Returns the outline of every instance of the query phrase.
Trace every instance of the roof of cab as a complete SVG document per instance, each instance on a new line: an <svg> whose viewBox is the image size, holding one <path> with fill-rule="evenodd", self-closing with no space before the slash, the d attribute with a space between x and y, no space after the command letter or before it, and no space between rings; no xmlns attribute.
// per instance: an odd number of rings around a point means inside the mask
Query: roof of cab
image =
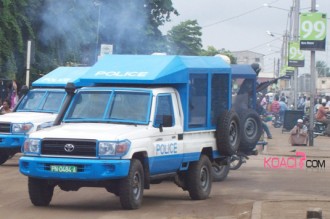
<svg viewBox="0 0 330 219"><path fill-rule="evenodd" d="M233 64L231 65L232 71L232 77L235 78L239 78L237 77L244 78L256 78L256 73L250 65L246 64Z"/></svg>
<svg viewBox="0 0 330 219"><path fill-rule="evenodd" d="M59 67L33 82L32 85L34 87L62 87L64 88L68 82L76 83L82 75L90 69L90 67Z"/></svg>
<svg viewBox="0 0 330 219"><path fill-rule="evenodd" d="M229 64L219 57L205 56L178 56L156 55L107 55L103 57L83 75L82 75L78 84L82 86L92 83L96 83L104 84L102 83L124 84L122 83L131 84L166 84L189 83L189 73L198 73L202 74L206 73L223 74L231 74L231 69Z"/></svg>

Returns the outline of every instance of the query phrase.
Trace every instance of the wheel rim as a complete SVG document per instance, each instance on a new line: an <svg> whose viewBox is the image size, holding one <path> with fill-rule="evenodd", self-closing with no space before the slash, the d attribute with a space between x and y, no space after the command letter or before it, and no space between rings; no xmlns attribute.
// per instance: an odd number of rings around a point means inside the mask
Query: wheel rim
<svg viewBox="0 0 330 219"><path fill-rule="evenodd" d="M133 195L136 201L137 200L138 200L140 196L141 190L141 177L139 173L137 172L136 172L133 179L132 189Z"/></svg>
<svg viewBox="0 0 330 219"><path fill-rule="evenodd" d="M202 189L205 191L208 189L209 179L209 172L207 167L205 166L201 169L200 176L200 180Z"/></svg>
<svg viewBox="0 0 330 219"><path fill-rule="evenodd" d="M237 137L238 133L237 135L238 130L237 123L234 121L232 121L230 125L229 132L229 140L231 145L235 145L237 140Z"/></svg>
<svg viewBox="0 0 330 219"><path fill-rule="evenodd" d="M244 128L245 134L250 138L254 138L256 136L257 132L257 122L252 118L248 118L246 121Z"/></svg>

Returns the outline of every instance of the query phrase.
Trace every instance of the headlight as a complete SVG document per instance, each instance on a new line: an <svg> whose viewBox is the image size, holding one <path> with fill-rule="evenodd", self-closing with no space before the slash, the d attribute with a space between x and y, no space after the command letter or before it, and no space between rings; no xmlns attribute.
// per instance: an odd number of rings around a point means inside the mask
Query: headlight
<svg viewBox="0 0 330 219"><path fill-rule="evenodd" d="M98 144L98 153L100 157L105 156L122 156L126 154L129 149L131 143L127 140L123 140L125 141L110 142L104 141L100 141Z"/></svg>
<svg viewBox="0 0 330 219"><path fill-rule="evenodd" d="M53 122L47 122L43 123L37 126L37 127L36 131L40 130L53 126Z"/></svg>
<svg viewBox="0 0 330 219"><path fill-rule="evenodd" d="M28 139L26 140L25 140L24 144L22 150L23 148L22 152L26 154L40 154L40 144L41 140L39 139Z"/></svg>
<svg viewBox="0 0 330 219"><path fill-rule="evenodd" d="M31 123L13 123L12 126L12 132L13 134L18 133L26 133L28 132L33 128L33 124Z"/></svg>

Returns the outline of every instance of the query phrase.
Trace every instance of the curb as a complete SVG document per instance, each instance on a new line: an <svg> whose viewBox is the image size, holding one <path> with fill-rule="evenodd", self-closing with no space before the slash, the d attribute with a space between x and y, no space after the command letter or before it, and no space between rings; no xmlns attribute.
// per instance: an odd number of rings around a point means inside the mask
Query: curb
<svg viewBox="0 0 330 219"><path fill-rule="evenodd" d="M262 209L262 201L255 201L253 204L252 210L251 219L261 219Z"/></svg>

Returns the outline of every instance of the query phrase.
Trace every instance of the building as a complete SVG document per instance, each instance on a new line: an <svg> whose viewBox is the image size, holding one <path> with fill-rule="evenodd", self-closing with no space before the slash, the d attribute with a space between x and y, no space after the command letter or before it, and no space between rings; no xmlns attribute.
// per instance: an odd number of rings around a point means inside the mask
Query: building
<svg viewBox="0 0 330 219"><path fill-rule="evenodd" d="M233 56L237 58L237 64L246 64L259 63L262 68L264 65L264 55L259 53L254 52L246 50L244 51L238 51L230 52L234 55Z"/></svg>

